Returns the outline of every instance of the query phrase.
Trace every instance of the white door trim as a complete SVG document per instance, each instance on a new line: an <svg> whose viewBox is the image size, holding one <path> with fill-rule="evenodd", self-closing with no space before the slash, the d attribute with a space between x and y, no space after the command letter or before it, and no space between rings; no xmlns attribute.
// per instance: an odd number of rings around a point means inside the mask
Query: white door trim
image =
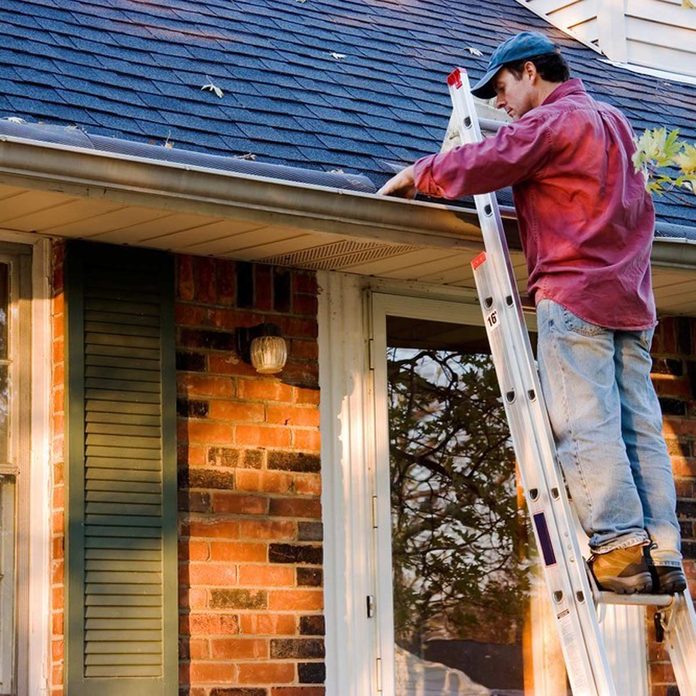
<svg viewBox="0 0 696 696"><path fill-rule="evenodd" d="M389 478L384 466L375 469L375 462L388 461L388 441L386 387L386 316L391 315L482 326L482 316L473 294L463 290L461 296L444 298L437 293L423 292L431 297L418 297L412 284L397 285L333 272L319 272L319 348L322 446L321 450L324 535L324 581L326 632L326 690L332 696L373 696L380 686L380 696L394 696L392 593L391 582L391 530L388 506L377 506L377 529L372 527L374 493L389 501ZM647 696L646 630L642 612L637 614L634 607L611 607L602 628L616 639L610 659L615 663L618 684L630 679L630 689L621 692ZM376 596L376 619L367 618L366 597ZM374 374L370 367L369 353L373 356ZM535 323L533 317L527 317L532 328ZM380 291L370 292L369 283ZM535 683L544 684L539 674Z"/></svg>

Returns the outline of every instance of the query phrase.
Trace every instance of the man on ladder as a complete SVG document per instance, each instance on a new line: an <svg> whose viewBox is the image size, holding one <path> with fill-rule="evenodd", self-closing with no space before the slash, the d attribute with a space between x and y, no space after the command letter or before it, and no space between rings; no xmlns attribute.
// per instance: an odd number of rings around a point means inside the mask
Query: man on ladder
<svg viewBox="0 0 696 696"><path fill-rule="evenodd" d="M570 78L567 64L555 46L540 33L524 32L508 39L493 52L486 74L471 91L480 98L491 98L514 119L492 138L421 159L389 180L378 193L412 198L417 192L450 199L512 187L529 274L528 292L536 304L538 323L538 358L541 382L563 472L580 521L588 536L592 554L590 566L600 589L621 593L679 593L687 588L681 560L675 489L669 457L663 437L659 403L650 380L650 346L656 320L650 273L650 255L654 226L654 209L642 173L635 172L630 159L635 148L630 125L617 109L589 98L580 80Z"/></svg>

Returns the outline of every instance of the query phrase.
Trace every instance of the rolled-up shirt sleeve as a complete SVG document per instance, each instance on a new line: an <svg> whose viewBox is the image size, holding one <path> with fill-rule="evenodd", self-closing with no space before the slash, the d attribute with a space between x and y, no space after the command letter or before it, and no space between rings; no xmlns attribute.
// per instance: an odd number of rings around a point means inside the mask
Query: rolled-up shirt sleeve
<svg viewBox="0 0 696 696"><path fill-rule="evenodd" d="M445 153L435 154L421 158L414 165L415 185L420 192L431 196L453 199L463 196L490 192L512 185L531 176L543 166L551 151L552 140L549 128L542 118L531 115L518 121L504 126L493 136L478 143L463 145Z"/></svg>

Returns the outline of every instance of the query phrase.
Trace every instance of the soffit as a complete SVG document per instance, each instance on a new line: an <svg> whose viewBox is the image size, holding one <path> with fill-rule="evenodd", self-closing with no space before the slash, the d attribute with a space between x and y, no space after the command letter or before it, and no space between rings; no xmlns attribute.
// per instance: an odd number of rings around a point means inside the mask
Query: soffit
<svg viewBox="0 0 696 696"><path fill-rule="evenodd" d="M472 239L445 247L440 239L439 246L409 243L381 242L357 235L334 234L267 220L231 216L205 215L172 208L134 205L107 198L71 196L63 192L4 185L0 185L0 228L67 239L86 239L96 242L132 245L178 252L289 266L314 270L338 271L393 280L469 289L475 288L469 261L481 250L481 242ZM696 314L696 272L690 268L668 267L656 262L654 269L655 292L659 311L665 314ZM521 251L512 251L512 260L519 286L525 287L526 270Z"/></svg>

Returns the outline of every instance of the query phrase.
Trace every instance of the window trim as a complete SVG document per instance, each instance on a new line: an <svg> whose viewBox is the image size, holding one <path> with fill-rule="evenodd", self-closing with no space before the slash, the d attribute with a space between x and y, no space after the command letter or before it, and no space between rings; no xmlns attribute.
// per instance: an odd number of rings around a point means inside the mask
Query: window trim
<svg viewBox="0 0 696 696"><path fill-rule="evenodd" d="M22 508L24 524L18 519L18 547L28 550L16 566L16 585L19 590L15 596L16 612L15 691L20 696L44 696L48 689L49 661L51 572L50 567L51 439L50 403L52 366L51 279L52 241L36 235L0 229L0 246L5 253L16 254L25 260L24 292L25 297L23 354L30 357L25 383L24 402L27 407L19 414L22 434L30 444L25 452L18 482L17 509ZM31 519L31 534L27 527Z"/></svg>

